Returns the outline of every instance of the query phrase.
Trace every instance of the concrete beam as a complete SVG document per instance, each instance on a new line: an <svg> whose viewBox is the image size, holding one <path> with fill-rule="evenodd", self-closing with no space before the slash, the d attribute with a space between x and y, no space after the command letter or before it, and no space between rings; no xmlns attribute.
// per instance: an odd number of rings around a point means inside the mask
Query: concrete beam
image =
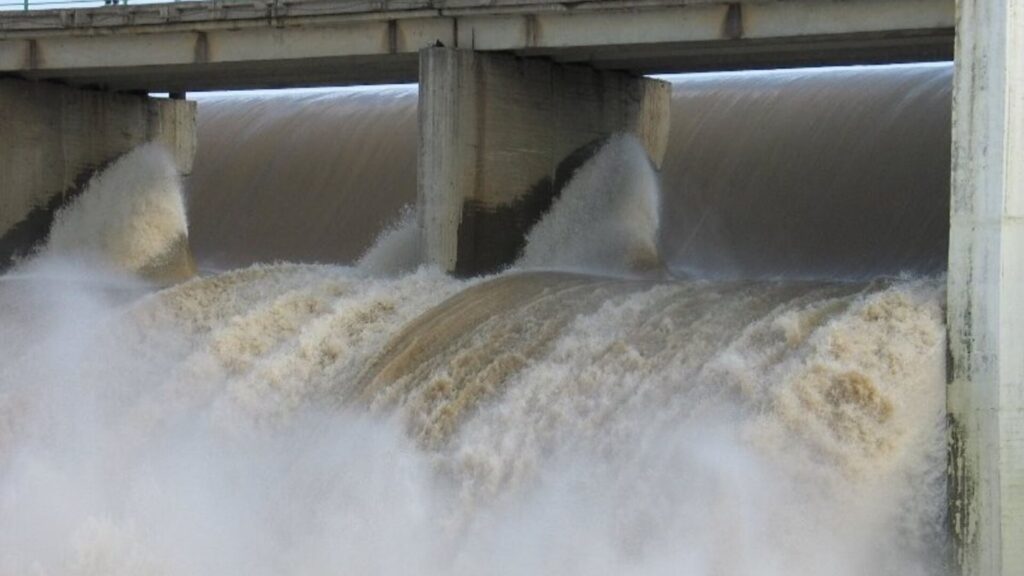
<svg viewBox="0 0 1024 576"><path fill-rule="evenodd" d="M499 51L640 74L697 70L950 59L953 45L954 0L603 0L568 3L552 0L289 0L249 3L195 2L167 5L135 5L88 10L56 10L0 13L0 73L114 90L175 92L213 89L416 82L419 49L436 44L479 51Z"/></svg>
<svg viewBox="0 0 1024 576"><path fill-rule="evenodd" d="M947 402L950 416L950 515L958 547L958 561L966 576L1016 576L1024 573L1024 0L960 0L959 5L954 89L952 202L948 290L949 342L953 364Z"/></svg>
<svg viewBox="0 0 1024 576"><path fill-rule="evenodd" d="M577 66L564 66L547 61L445 48L431 48L421 52L419 184L418 185L426 260L462 277L492 272L512 262L521 251L526 233L545 211L569 176L609 134L628 131L638 136L657 166L663 159L669 131L670 85L666 82Z"/></svg>
<svg viewBox="0 0 1024 576"><path fill-rule="evenodd" d="M0 155L0 270L46 237L54 211L72 194L81 189L95 171L140 144L158 140L171 151L182 173L190 173L195 152L195 103L79 89L47 83L32 82L8 78L0 80Z"/></svg>

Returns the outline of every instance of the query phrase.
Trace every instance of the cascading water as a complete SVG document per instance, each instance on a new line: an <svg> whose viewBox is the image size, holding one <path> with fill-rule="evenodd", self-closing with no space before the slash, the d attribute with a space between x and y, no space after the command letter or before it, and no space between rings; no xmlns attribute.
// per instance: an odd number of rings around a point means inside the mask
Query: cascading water
<svg viewBox="0 0 1024 576"><path fill-rule="evenodd" d="M948 64L709 74L675 77L670 137L662 171L661 248L665 263L675 270L707 278L819 278L864 280L879 276L941 273L945 268L948 239L952 66ZM200 97L199 137L202 149L189 182L191 241L200 264L215 268L278 260L327 263L354 262L371 245L381 227L399 219L402 207L416 202L416 88L404 86L371 91L365 89Z"/></svg>
<svg viewBox="0 0 1024 576"><path fill-rule="evenodd" d="M256 264L157 289L105 242L76 242L93 250L61 250L70 232L54 233L49 246L0 280L0 575L429 574L940 575L946 573L944 438L945 337L941 265L927 259L935 247L923 244L877 266L867 261L848 275L873 280L839 281L785 264L772 281L710 217L677 242L672 207L703 200L658 197L658 179L630 138L614 138L579 172L531 234L522 258L511 270L488 278L459 281L418 265L414 216L394 223L356 265ZM263 110L265 100L221 103L205 118L189 216L194 248L208 268L265 256L277 249L268 231L288 237L288 214L258 213L276 199L257 183L279 173L246 171L246 147L267 145L267 124L255 124L247 135L212 129L240 110ZM401 192L354 171L337 195L353 204L353 222L373 213L383 224L399 212ZM300 96L302 110L344 101L380 108L407 88ZM878 72L905 76L933 100L943 100L942 67ZM174 226L123 226L159 254L183 233ZM251 194L254 209L215 233L208 207L234 208L243 189ZM658 242L670 266L706 276L679 280L647 271ZM112 167L145 182L161 175L161 165L128 158ZM713 271L690 253L709 242L729 249L730 261ZM346 170L322 157L296 174L329 180ZM296 210L309 215L336 202L313 192ZM216 235L230 236L233 225L252 241L214 250ZM902 278L877 274L907 258L917 258ZM365 230L347 235L348 260L356 259ZM272 148L285 165L303 162L288 145ZM703 160L684 171L688 182L713 168ZM70 206L61 221L65 227L89 221ZM283 254L311 241L282 239ZM238 147L208 145L210 138L234 139ZM166 223L128 211L119 218ZM352 120L372 125L379 110ZM307 259L328 259L317 245Z"/></svg>

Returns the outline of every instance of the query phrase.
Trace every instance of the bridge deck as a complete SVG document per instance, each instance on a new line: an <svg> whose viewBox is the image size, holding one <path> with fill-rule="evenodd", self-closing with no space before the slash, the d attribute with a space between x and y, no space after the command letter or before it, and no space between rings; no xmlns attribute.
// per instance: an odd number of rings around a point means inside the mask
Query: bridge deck
<svg viewBox="0 0 1024 576"><path fill-rule="evenodd" d="M480 50L498 50L639 73L952 59L954 31L954 0L601 0L583 1L517 0L258 0L254 2L204 2L110 7L85 10L56 10L0 13L0 74L130 91L170 91L407 82L416 81L418 49L435 43Z"/></svg>

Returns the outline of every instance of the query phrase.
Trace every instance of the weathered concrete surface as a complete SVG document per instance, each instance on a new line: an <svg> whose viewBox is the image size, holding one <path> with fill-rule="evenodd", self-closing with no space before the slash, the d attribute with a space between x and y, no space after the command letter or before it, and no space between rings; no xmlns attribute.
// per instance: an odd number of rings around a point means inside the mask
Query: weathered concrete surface
<svg viewBox="0 0 1024 576"><path fill-rule="evenodd" d="M181 172L190 173L195 152L195 103L178 100L150 99L142 96L77 89L54 84L0 78L0 236L0 268L6 266L12 258L22 254L47 235L52 214L68 195L78 190L94 172L139 144L151 141L161 142L171 151Z"/></svg>
<svg viewBox="0 0 1024 576"><path fill-rule="evenodd" d="M159 5L134 5L87 10L56 10L0 13L0 73L120 90L180 92L210 89L416 82L418 50L435 44L481 51L501 51L641 74L693 70L950 59L953 46L954 0L596 0L567 2L546 0L268 0L256 2L195 2Z"/></svg>
<svg viewBox="0 0 1024 576"><path fill-rule="evenodd" d="M950 472L951 520L959 546L958 559L966 576L1019 576L1024 573L1024 0L963 0L959 2L953 124L954 129L948 307L950 346L953 364L948 399L951 429Z"/></svg>
<svg viewBox="0 0 1024 576"><path fill-rule="evenodd" d="M421 53L419 182L418 187L426 260L458 275L473 275L493 271L512 262L520 252L527 232L547 208L571 172L612 132L636 133L656 165L661 164L667 143L670 117L670 85L666 82L615 72L602 72L579 66L562 66L548 61L444 48L430 48Z"/></svg>

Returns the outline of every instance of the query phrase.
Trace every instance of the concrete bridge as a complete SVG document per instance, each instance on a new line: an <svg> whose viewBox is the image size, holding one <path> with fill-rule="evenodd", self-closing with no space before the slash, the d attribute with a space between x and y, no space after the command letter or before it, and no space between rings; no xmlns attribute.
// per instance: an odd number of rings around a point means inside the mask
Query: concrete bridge
<svg viewBox="0 0 1024 576"><path fill-rule="evenodd" d="M27 78L126 91L178 92L210 89L416 82L419 50L435 44L478 51L498 51L639 74L695 70L952 59L953 51L954 6L952 0L744 1L706 0L257 0L253 2L212 2L127 6L75 11L63 10L6 13L0 21L0 70Z"/></svg>
<svg viewBox="0 0 1024 576"><path fill-rule="evenodd" d="M100 167L141 142L158 139L174 150L180 169L188 173L195 150L194 104L182 99L187 91L420 81L419 197L425 258L456 274L477 274L509 261L540 208L550 201L567 174L608 134L622 130L638 135L656 165L663 157L669 122L667 84L641 76L653 72L955 59L948 311L949 328L950 518L963 574L979 576L1024 575L1024 34L1024 0L564 0L256 0L0 13L0 258L13 255L46 233L46 216ZM148 98L153 91L171 92L172 99Z"/></svg>

